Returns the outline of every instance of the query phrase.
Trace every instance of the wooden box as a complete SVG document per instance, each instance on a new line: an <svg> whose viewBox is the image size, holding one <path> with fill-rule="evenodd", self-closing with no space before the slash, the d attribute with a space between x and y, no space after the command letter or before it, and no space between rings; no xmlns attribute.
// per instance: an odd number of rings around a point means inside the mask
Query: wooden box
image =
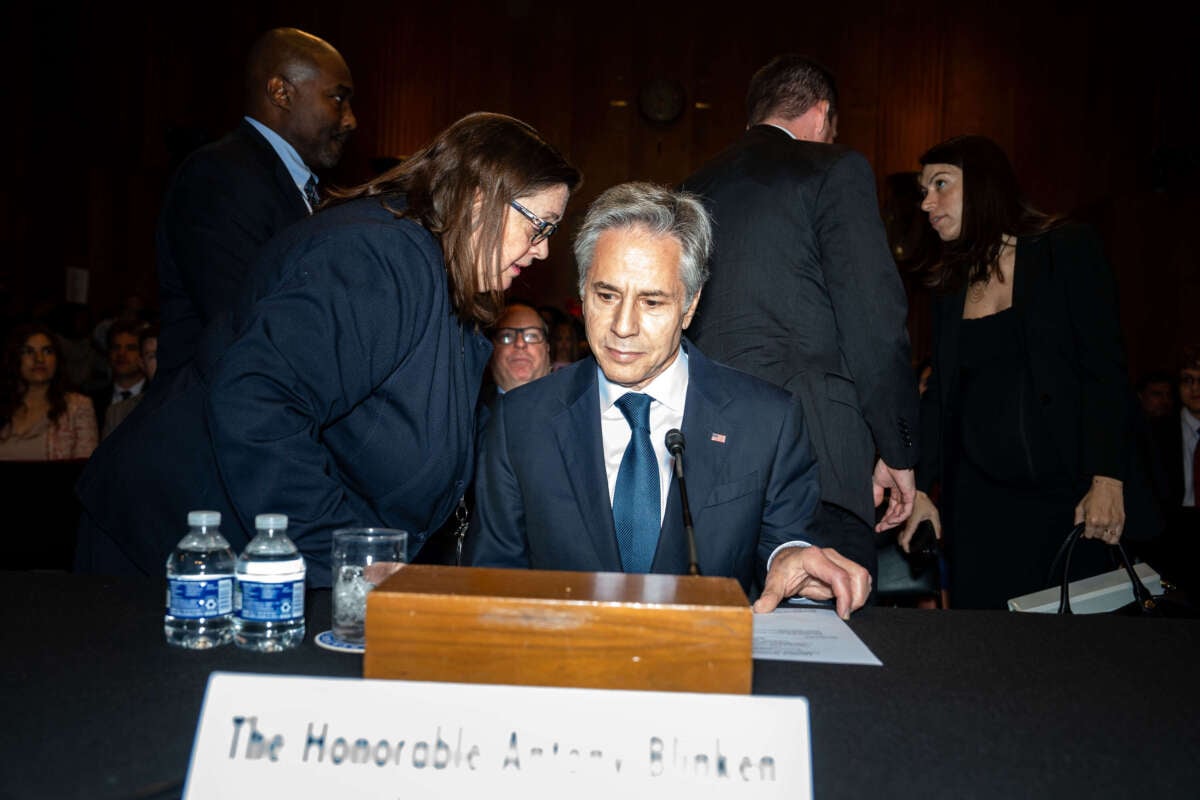
<svg viewBox="0 0 1200 800"><path fill-rule="evenodd" d="M752 690L752 612L740 585L731 578L547 571L407 565L368 595L364 677L436 681L747 694Z"/></svg>

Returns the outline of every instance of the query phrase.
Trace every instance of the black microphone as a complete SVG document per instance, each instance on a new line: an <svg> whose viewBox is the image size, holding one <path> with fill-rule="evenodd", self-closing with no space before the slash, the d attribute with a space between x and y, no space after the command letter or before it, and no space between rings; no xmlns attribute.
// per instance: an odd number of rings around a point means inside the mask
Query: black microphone
<svg viewBox="0 0 1200 800"><path fill-rule="evenodd" d="M684 475L683 458L683 452L685 448L685 438L679 429L671 429L666 433L665 442L668 452L674 457L674 472L679 484L684 528L687 538L689 554L689 562L688 575L700 575L693 523L690 511Z"/></svg>

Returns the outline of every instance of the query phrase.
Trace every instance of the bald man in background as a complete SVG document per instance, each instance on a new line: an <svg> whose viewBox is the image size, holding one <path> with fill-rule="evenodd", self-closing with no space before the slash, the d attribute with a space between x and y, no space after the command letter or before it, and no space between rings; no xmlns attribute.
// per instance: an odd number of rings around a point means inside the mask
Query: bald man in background
<svg viewBox="0 0 1200 800"><path fill-rule="evenodd" d="M223 139L193 152L181 165L166 196L157 234L158 273L162 314L158 359L163 374L172 373L194 359L202 328L215 316L229 308L243 279L262 245L281 229L310 215L319 202L317 170L332 168L339 162L346 139L357 127L351 104L353 85L349 69L338 51L321 39L291 27L269 30L252 46L246 64L245 115L240 125Z"/></svg>

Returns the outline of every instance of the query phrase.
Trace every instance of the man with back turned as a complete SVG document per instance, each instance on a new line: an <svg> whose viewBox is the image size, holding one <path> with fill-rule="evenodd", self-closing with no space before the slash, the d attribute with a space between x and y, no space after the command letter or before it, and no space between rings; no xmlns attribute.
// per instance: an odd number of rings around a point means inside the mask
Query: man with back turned
<svg viewBox="0 0 1200 800"><path fill-rule="evenodd" d="M817 526L845 554L875 572L875 508L890 488L890 501L876 530L890 528L908 518L914 501L918 403L906 328L907 302L881 223L871 167L861 154L833 144L837 129L837 92L830 73L799 56L779 56L755 73L748 92L748 127L741 139L685 181L684 188L702 196L714 220L715 239L709 284L692 325L693 339L714 358L787 389L800 399L820 469L822 494Z"/></svg>

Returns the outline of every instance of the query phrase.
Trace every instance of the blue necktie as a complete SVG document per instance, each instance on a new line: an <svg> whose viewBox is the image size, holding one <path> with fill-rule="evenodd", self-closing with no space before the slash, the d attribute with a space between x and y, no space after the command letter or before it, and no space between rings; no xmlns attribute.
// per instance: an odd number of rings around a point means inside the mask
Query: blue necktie
<svg viewBox="0 0 1200 800"><path fill-rule="evenodd" d="M660 528L660 480L657 461L650 438L649 411L652 398L646 394L626 393L614 403L625 417L632 430L632 436L623 456L619 470L613 500L613 518L624 572L639 573L649 572L657 545Z"/></svg>
<svg viewBox="0 0 1200 800"><path fill-rule="evenodd" d="M315 178L316 177L310 175L304 186L304 193L312 211L316 211L320 203L320 199Z"/></svg>

